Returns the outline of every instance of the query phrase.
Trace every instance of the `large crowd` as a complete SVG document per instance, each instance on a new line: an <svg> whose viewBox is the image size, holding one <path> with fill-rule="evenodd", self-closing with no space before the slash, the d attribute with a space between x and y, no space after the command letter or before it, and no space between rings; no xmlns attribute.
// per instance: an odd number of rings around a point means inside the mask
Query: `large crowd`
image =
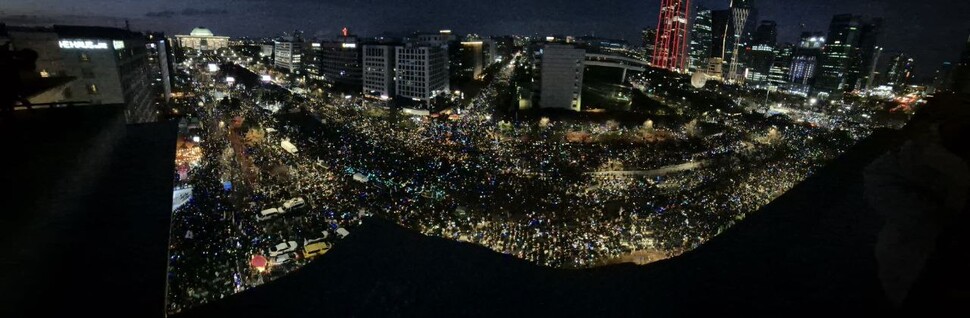
<svg viewBox="0 0 970 318"><path fill-rule="evenodd" d="M234 89L244 106L232 115L245 121L245 129L214 124L230 117L204 105L197 113L207 123L201 162L191 171L194 199L174 213L170 266L169 310L173 312L256 285L299 267L305 260L264 271L249 266L250 259L279 243L324 237L333 242L337 228L353 229L367 215L384 218L425 234L471 242L545 266L578 268L594 266L636 251L654 251L673 256L698 246L793 187L813 171L849 147L854 141L835 130L799 125L774 126L766 120L727 114L707 114L704 121L720 126L719 133L698 135L679 125L658 123L657 128L577 121L523 121L510 123L493 119L493 100L508 86L512 67L504 67L468 106L455 108L443 116L412 116L355 98L322 100L283 93L276 98L287 107L275 114L257 107L255 98L267 99L261 88ZM256 221L258 212L295 197L305 198L308 208L265 222ZM625 137L619 142L576 143L567 141L564 135L578 131L593 135L611 134ZM670 137L658 142L627 142L657 130ZM206 89L204 76L193 75L199 92ZM299 149L290 153L279 146L285 139ZM247 131L260 131L261 138L244 141ZM684 163L695 164L683 169L667 169Z"/></svg>

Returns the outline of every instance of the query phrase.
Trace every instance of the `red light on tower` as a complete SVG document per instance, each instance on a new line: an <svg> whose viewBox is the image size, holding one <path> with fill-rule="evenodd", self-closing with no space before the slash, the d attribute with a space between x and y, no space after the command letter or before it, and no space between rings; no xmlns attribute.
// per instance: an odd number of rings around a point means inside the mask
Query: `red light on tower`
<svg viewBox="0 0 970 318"><path fill-rule="evenodd" d="M661 5L653 58L651 64L656 67L677 71L686 69L688 28L690 0L662 0Z"/></svg>
<svg viewBox="0 0 970 318"><path fill-rule="evenodd" d="M348 37L349 33L349 31L347 27L345 27L342 29L342 33L344 37Z"/></svg>

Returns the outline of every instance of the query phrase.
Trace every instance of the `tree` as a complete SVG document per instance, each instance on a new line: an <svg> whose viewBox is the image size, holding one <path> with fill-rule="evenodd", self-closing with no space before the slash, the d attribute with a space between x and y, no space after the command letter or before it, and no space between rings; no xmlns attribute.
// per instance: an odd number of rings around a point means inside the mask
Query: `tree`
<svg viewBox="0 0 970 318"><path fill-rule="evenodd" d="M246 144L252 146L261 143L265 140L265 132L261 129L250 129L245 136L245 140Z"/></svg>
<svg viewBox="0 0 970 318"><path fill-rule="evenodd" d="M685 134L689 137L694 138L700 135L700 130L698 126L698 121L697 119L693 119L684 126L684 130Z"/></svg>

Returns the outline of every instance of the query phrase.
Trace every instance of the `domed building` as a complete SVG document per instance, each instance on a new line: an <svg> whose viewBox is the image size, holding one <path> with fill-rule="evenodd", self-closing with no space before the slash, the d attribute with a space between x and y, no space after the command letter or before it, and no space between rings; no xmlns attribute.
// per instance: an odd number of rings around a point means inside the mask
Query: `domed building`
<svg viewBox="0 0 970 318"><path fill-rule="evenodd" d="M202 27L197 27L191 31L189 35L176 35L179 45L183 48L190 48L202 51L212 51L228 47L229 41L229 37L225 36L215 36L209 29Z"/></svg>

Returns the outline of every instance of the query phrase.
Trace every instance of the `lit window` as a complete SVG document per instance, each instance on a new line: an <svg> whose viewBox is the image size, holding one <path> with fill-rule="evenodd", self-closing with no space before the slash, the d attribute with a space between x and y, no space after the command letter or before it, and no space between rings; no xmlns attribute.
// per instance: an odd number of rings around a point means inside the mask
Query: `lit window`
<svg viewBox="0 0 970 318"><path fill-rule="evenodd" d="M40 71L40 76L44 78L46 78L50 76L49 72L45 69Z"/></svg>
<svg viewBox="0 0 970 318"><path fill-rule="evenodd" d="M98 93L98 89L96 85L94 84L89 84L87 87L88 94L91 95L97 95Z"/></svg>

